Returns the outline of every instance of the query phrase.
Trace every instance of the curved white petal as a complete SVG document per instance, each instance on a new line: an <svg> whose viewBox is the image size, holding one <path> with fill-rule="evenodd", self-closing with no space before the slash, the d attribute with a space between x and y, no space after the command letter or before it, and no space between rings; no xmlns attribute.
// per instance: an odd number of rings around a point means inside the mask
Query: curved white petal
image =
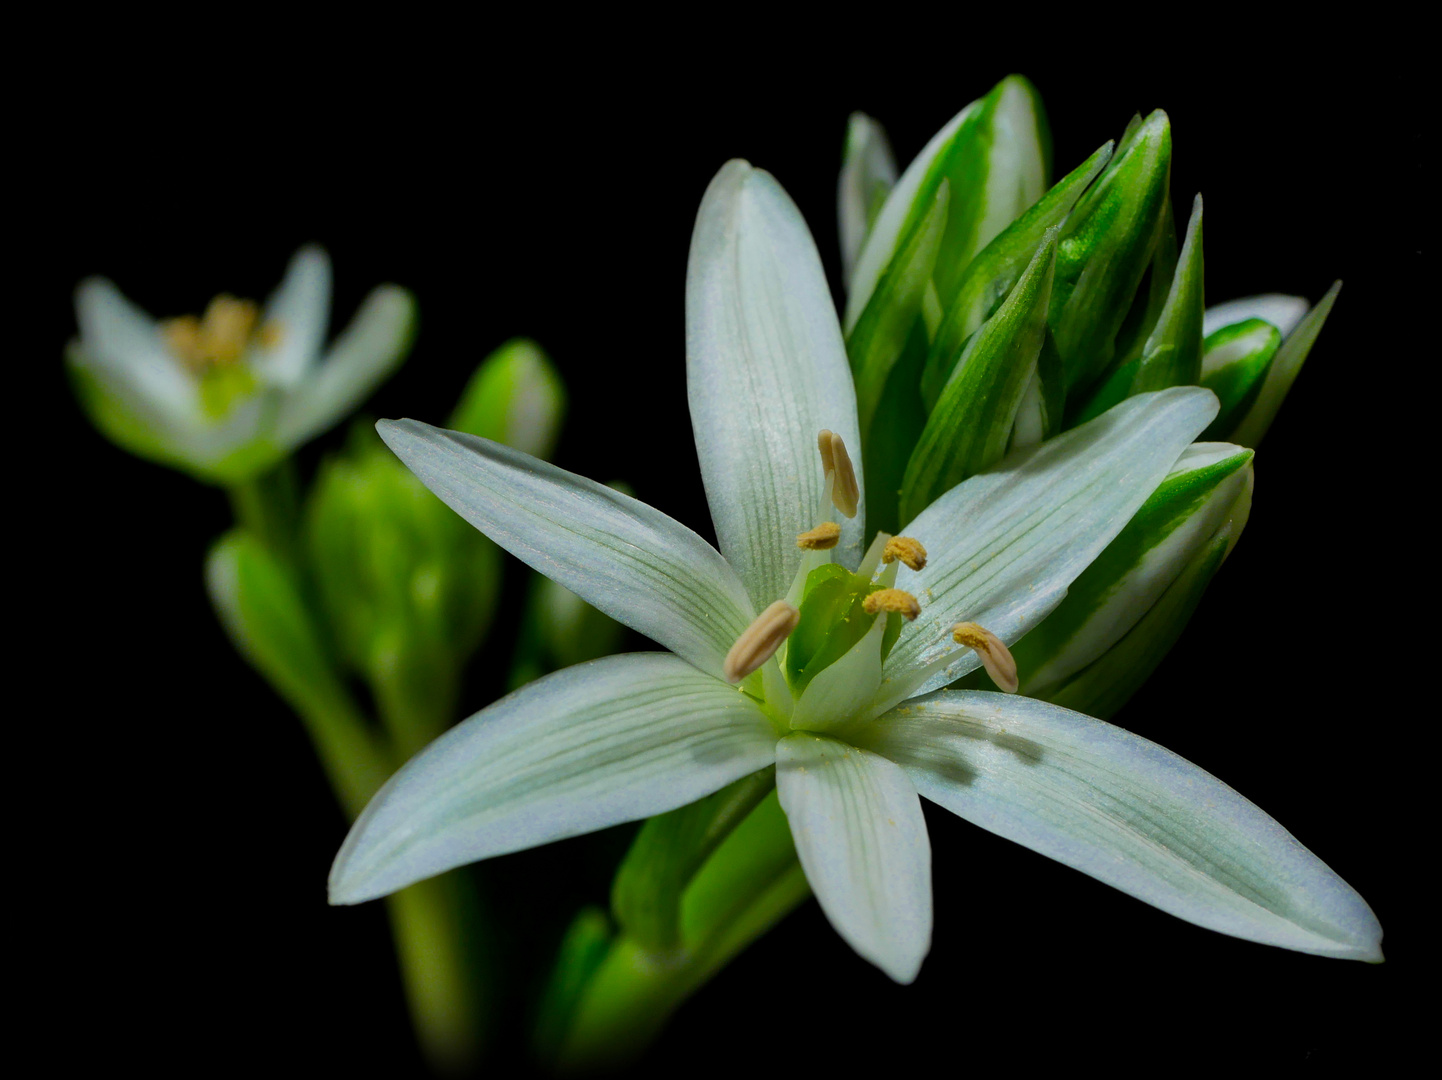
<svg viewBox="0 0 1442 1080"><path fill-rule="evenodd" d="M88 278L77 288L75 299L81 346L74 354L75 361L89 368L114 392L127 398L135 412L156 417L171 426L195 425L201 404L195 380L167 347L154 320L125 297L112 282L103 278Z"/></svg>
<svg viewBox="0 0 1442 1080"><path fill-rule="evenodd" d="M262 318L262 325L270 325L279 336L274 348L254 347L250 358L253 369L267 382L283 388L296 385L314 365L324 344L329 320L332 285L331 265L326 251L315 245L306 245L293 256L281 284L267 301Z"/></svg>
<svg viewBox="0 0 1442 1080"><path fill-rule="evenodd" d="M1355 891L1263 811L1205 771L1157 745L1101 721L1042 702L995 693L944 691L906 704L853 734L862 744L902 765L923 795L981 827L1022 844L1190 922L1242 938L1321 955L1380 961L1381 928L1369 907Z"/></svg>
<svg viewBox="0 0 1442 1080"><path fill-rule="evenodd" d="M946 493L901 531L925 545L929 561L920 573L901 567L896 585L919 598L922 614L904 627L884 666L885 678L875 709L877 713L907 697L939 688L980 665L975 653L952 643L948 629L960 620L978 623L1011 645L1059 603L1068 586L1120 531L1193 440L1217 414L1217 399L1208 389L1179 387L1131 397L1095 420L1037 446L1013 453L992 469L972 477ZM916 670L949 652L957 659L917 685Z"/></svg>
<svg viewBox="0 0 1442 1080"><path fill-rule="evenodd" d="M330 882L332 903L355 903L374 898L459 865L658 814L685 805L773 762L777 734L752 699L668 654L631 654L605 658L557 672L521 689L460 724L415 757L382 788L356 822L335 861Z"/></svg>
<svg viewBox="0 0 1442 1080"><path fill-rule="evenodd" d="M902 984L913 982L929 949L932 922L931 858L929 840L916 789L902 769L880 756L835 740L809 734L792 734L776 745L777 788L805 874L831 924L856 952Z"/></svg>
<svg viewBox="0 0 1442 1080"><path fill-rule="evenodd" d="M636 499L495 442L409 420L379 422L380 436L429 489L503 548L607 614L657 641L705 672L720 678L726 653L755 617L743 585L729 565L707 542L673 519Z"/></svg>
<svg viewBox="0 0 1442 1080"><path fill-rule="evenodd" d="M1209 335L1217 329L1253 318L1261 319L1277 327L1284 337L1289 334L1307 311L1309 306L1305 298L1275 293L1271 293L1233 300L1206 309L1203 318L1203 336Z"/></svg>
<svg viewBox="0 0 1442 1080"><path fill-rule="evenodd" d="M277 422L276 441L285 447L295 447L309 440L358 407L404 360L415 328L416 305L412 294L397 286L381 286L371 292L345 331L338 337L325 357L287 397Z"/></svg>
<svg viewBox="0 0 1442 1080"><path fill-rule="evenodd" d="M861 462L855 394L844 346L819 256L799 211L774 178L744 162L734 160L723 167L708 187L697 217L688 264L686 316L688 398L703 480L721 551L739 573L757 610L785 595L800 559L794 536L815 526L820 512L843 525L838 560L855 567L860 555L865 506L851 521L820 505L825 480L816 440L822 428L840 433L854 462Z"/></svg>
<svg viewBox="0 0 1442 1080"><path fill-rule="evenodd" d="M877 121L863 113L854 112L849 119L842 167L838 181L838 221L844 280L849 281L872 222L873 199L887 192L896 183L897 169L884 128Z"/></svg>

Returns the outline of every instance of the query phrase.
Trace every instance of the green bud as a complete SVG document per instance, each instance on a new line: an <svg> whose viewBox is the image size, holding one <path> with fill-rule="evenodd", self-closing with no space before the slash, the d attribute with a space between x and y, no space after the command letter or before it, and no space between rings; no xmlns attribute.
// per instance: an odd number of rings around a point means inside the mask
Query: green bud
<svg viewBox="0 0 1442 1080"><path fill-rule="evenodd" d="M896 181L897 171L893 155L883 128L878 122L861 112L854 112L849 119L841 171L838 182L838 219L844 279L849 280L862 247L889 193Z"/></svg>
<svg viewBox="0 0 1442 1080"><path fill-rule="evenodd" d="M448 423L452 429L487 438L544 459L552 455L566 411L566 392L561 377L537 343L524 339L513 339L490 354L476 369Z"/></svg>
<svg viewBox="0 0 1442 1080"><path fill-rule="evenodd" d="M1239 535L1249 509L1252 484L1251 451L1231 444L1194 443L1119 535L1071 586L1063 603L1011 649L1021 677L1020 693L1079 709L1083 687L1089 696L1103 693L1100 662L1120 689L1107 692L1105 703L1116 709L1142 683L1165 651L1136 650L1141 639L1117 653L1118 646L1142 624L1190 569L1203 564L1210 568L1199 582L1191 578L1172 596L1199 595L1220 561L1211 554L1220 536L1225 539L1223 558ZM1171 606L1166 617L1148 622L1149 633L1176 636L1193 608L1188 605L1174 628L1171 620L1181 609ZM1149 666L1133 670L1120 662L1123 657L1146 658Z"/></svg>
<svg viewBox="0 0 1442 1080"><path fill-rule="evenodd" d="M1056 255L1056 229L1051 230L1004 303L969 340L910 458L904 481L899 515L903 521L910 521L941 494L1000 459L1006 452L1021 401L1035 374L1044 337Z"/></svg>
<svg viewBox="0 0 1442 1080"><path fill-rule="evenodd" d="M1121 358L1068 425L1083 423L1100 415L1127 397L1176 385L1195 385L1201 374L1204 266L1202 236L1202 200L1200 194L1195 199L1185 238L1164 302L1139 355L1134 359ZM1154 264L1154 275L1163 269Z"/></svg>
<svg viewBox="0 0 1442 1080"><path fill-rule="evenodd" d="M1204 340L1200 384L1216 393L1220 403L1219 415L1202 435L1202 439L1216 439L1232 429L1254 401L1261 388L1264 376L1282 341L1282 335L1276 327L1260 319L1249 319L1215 330Z"/></svg>
<svg viewBox="0 0 1442 1080"><path fill-rule="evenodd" d="M1164 221L1170 171L1171 139L1168 116L1158 109L1127 136L1094 186L1085 193L1066 222L1059 246L1050 321L1064 365L1069 389L1086 388L1113 361L1116 339L1154 254Z"/></svg>

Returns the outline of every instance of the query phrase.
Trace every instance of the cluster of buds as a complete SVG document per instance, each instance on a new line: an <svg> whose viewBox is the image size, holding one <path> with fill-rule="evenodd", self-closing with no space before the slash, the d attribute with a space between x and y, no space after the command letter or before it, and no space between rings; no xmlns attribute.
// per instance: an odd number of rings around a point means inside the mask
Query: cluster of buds
<svg viewBox="0 0 1442 1080"><path fill-rule="evenodd" d="M1165 112L1134 117L1117 143L1107 143L1049 188L1050 150L1040 98L1026 79L1011 75L952 119L899 176L882 126L862 113L851 117L839 186L839 223L847 281L846 343L856 380L870 513L885 528L906 523L940 494L1003 458L1101 415L1128 396L1173 386L1202 385L1217 394L1221 412L1193 449L1046 622L1017 648L1022 692L1105 717L1119 708L1166 653L1245 524L1251 500L1252 457L1332 308L1338 285L1311 310L1301 298L1269 294L1205 308L1203 284L1203 207L1197 195L1182 230L1170 189L1171 129Z"/></svg>

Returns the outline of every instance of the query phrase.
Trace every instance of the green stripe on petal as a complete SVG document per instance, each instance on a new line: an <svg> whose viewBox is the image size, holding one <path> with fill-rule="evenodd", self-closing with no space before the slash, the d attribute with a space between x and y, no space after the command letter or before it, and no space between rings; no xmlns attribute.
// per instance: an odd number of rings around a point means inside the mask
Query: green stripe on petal
<svg viewBox="0 0 1442 1080"><path fill-rule="evenodd" d="M1056 234L1052 229L1004 303L971 338L952 369L952 373L913 450L904 477L900 509L901 520L914 518L941 494L999 460L1005 454L1022 399L1037 371L1038 358L1043 342L1055 260Z"/></svg>
<svg viewBox="0 0 1442 1080"><path fill-rule="evenodd" d="M922 397L928 409L933 408L966 342L1010 292L1019 276L1024 272L1049 229L1062 223L1085 189L1109 161L1113 149L1110 141L1049 190L1045 195L989 243L967 266L928 356L922 379Z"/></svg>
<svg viewBox="0 0 1442 1080"><path fill-rule="evenodd" d="M774 761L776 733L752 699L669 654L626 654L575 666L531 683L455 727L414 758L384 786L355 823L331 870L332 903L359 903L467 863L665 812L705 796Z"/></svg>
<svg viewBox="0 0 1442 1080"><path fill-rule="evenodd" d="M1250 406L1260 391L1265 373L1282 342L1282 335L1272 323L1253 318L1222 327L1206 337L1203 348L1200 384L1217 394L1220 405L1219 415L1203 437L1212 438L1231 429Z"/></svg>
<svg viewBox="0 0 1442 1080"><path fill-rule="evenodd" d="M777 788L806 877L830 923L855 951L901 984L913 981L929 948L932 923L930 845L916 789L901 768L876 754L824 737L798 733L784 739L776 746Z"/></svg>
<svg viewBox="0 0 1442 1080"><path fill-rule="evenodd" d="M822 428L840 433L854 461L861 459L855 392L828 285L814 243L798 209L771 175L735 160L722 168L706 191L693 234L687 278L687 391L701 471L721 551L741 576L757 611L786 594L801 558L793 537L815 525L825 482L816 439ZM860 557L864 506L853 520L843 519L837 560L854 566Z"/></svg>
<svg viewBox="0 0 1442 1080"><path fill-rule="evenodd" d="M742 584L725 560L699 536L664 514L631 497L494 442L409 420L380 422L377 427L386 443L431 491L507 551L605 613L648 636L706 672L720 678L724 656L755 616Z"/></svg>
<svg viewBox="0 0 1442 1080"><path fill-rule="evenodd" d="M1285 338L1269 366L1257 397L1228 437L1232 441L1255 448L1269 428L1316 340L1340 292L1341 282L1337 281L1322 299L1307 314Z"/></svg>
<svg viewBox="0 0 1442 1080"><path fill-rule="evenodd" d="M1010 646L1057 606L1068 587L1121 530L1216 412L1216 399L1208 390L1178 387L1133 397L1092 422L1031 449L1013 453L992 469L958 484L901 531L922 542L930 558L920 573L901 566L896 584L921 602L920 617L906 625L884 665L886 680L873 708L878 712L911 696L941 687L980 665L975 653L952 643L949 627L962 620L981 624ZM919 669L949 654L956 659L917 682Z"/></svg>
<svg viewBox="0 0 1442 1080"><path fill-rule="evenodd" d="M1326 956L1380 961L1381 928L1364 899L1272 818L1214 777L1163 748L1099 720L1030 699L988 693L944 691L901 707L857 734L867 747L901 764L923 795L981 827L1046 855L1187 921L1240 938Z"/></svg>

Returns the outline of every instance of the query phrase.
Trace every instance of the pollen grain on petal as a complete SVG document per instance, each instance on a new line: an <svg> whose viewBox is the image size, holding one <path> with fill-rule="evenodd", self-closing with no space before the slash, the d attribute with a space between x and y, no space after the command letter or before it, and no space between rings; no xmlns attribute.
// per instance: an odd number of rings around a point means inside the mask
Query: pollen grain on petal
<svg viewBox="0 0 1442 1080"><path fill-rule="evenodd" d="M831 492L832 504L847 518L855 517L859 504L860 492L854 468L842 436L835 432L824 429L818 434L818 446L825 476L833 481Z"/></svg>
<svg viewBox="0 0 1442 1080"><path fill-rule="evenodd" d="M780 646L795 628L800 618L799 610L782 600L778 600L763 611L739 637L728 652L723 663L723 675L729 683L737 683L759 668L776 653Z"/></svg>
<svg viewBox="0 0 1442 1080"><path fill-rule="evenodd" d="M952 631L953 640L960 644L973 649L977 652L987 673L998 687L1006 693L1015 693L1019 686L1017 667L1014 659L1006 646L996 635L975 623L967 622L955 624Z"/></svg>
<svg viewBox="0 0 1442 1080"><path fill-rule="evenodd" d="M920 614L920 605L913 595L903 590L894 588L884 588L868 594L863 601L863 609L871 615L882 611L899 613L909 620L913 620Z"/></svg>
<svg viewBox="0 0 1442 1080"><path fill-rule="evenodd" d="M888 563L899 560L913 571L920 571L925 567L927 560L927 552L921 543L914 538L902 536L893 536L886 543L882 556L883 562Z"/></svg>
<svg viewBox="0 0 1442 1080"><path fill-rule="evenodd" d="M812 529L797 535L796 542L799 549L806 550L827 550L835 547L839 541L841 532L839 524L830 521L824 522Z"/></svg>

